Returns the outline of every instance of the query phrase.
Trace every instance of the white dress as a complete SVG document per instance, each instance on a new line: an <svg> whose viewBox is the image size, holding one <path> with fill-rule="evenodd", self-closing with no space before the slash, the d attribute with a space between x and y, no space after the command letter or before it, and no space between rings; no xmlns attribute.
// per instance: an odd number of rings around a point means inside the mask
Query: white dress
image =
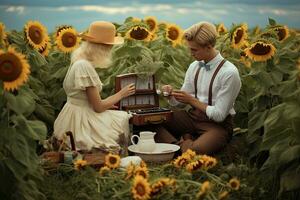
<svg viewBox="0 0 300 200"><path fill-rule="evenodd" d="M67 144L71 144L65 134L67 131L71 131L73 134L77 151L78 150L90 150L93 148L98 148L108 150L120 150L120 142L127 143L127 139L129 135L129 120L131 115L123 111L111 110L107 110L101 113L96 113L92 108L88 101L86 93L86 87L95 86L101 91L102 89L102 84L97 73L91 63L86 60L78 60L71 65L62 84L67 96L67 101L54 123L54 133L55 137L61 140L65 140Z"/></svg>

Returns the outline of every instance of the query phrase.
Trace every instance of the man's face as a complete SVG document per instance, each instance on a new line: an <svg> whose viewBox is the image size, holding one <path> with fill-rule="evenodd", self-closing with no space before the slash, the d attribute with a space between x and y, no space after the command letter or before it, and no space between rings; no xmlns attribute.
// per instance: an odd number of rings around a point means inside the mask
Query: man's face
<svg viewBox="0 0 300 200"><path fill-rule="evenodd" d="M191 54L195 59L199 61L203 60L207 57L208 51L208 46L201 46L195 42L193 41L188 41L187 43L190 50Z"/></svg>

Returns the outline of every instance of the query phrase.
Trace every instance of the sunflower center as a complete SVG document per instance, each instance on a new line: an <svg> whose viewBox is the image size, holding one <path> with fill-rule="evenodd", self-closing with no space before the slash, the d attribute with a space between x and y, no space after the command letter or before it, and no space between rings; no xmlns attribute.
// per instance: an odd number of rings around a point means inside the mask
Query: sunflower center
<svg viewBox="0 0 300 200"><path fill-rule="evenodd" d="M236 182L232 182L231 185L232 188L236 188L237 187L237 183Z"/></svg>
<svg viewBox="0 0 300 200"><path fill-rule="evenodd" d="M5 53L0 56L0 78L2 81L9 82L16 80L20 75L22 71L22 65L19 59L14 55L9 53Z"/></svg>
<svg viewBox="0 0 300 200"><path fill-rule="evenodd" d="M65 47L69 48L75 46L76 42L76 38L77 39L75 35L73 33L67 32L62 36L62 43Z"/></svg>
<svg viewBox="0 0 300 200"><path fill-rule="evenodd" d="M42 30L37 26L30 26L29 31L29 36L32 41L36 44L40 44L41 43L43 38L42 37Z"/></svg>
<svg viewBox="0 0 300 200"><path fill-rule="evenodd" d="M144 185L143 185L139 183L138 185L137 183L136 189L137 193L141 196L144 196L146 192Z"/></svg>
<svg viewBox="0 0 300 200"><path fill-rule="evenodd" d="M168 32L168 37L172 40L177 40L178 36L179 38L179 33L177 29L171 27Z"/></svg>
<svg viewBox="0 0 300 200"><path fill-rule="evenodd" d="M285 38L287 34L285 29L283 28L278 28L276 29L275 29L279 38L279 41L283 40Z"/></svg>
<svg viewBox="0 0 300 200"><path fill-rule="evenodd" d="M150 27L150 31L153 31L155 27L155 22L152 20L147 20L146 22L149 26Z"/></svg>
<svg viewBox="0 0 300 200"><path fill-rule="evenodd" d="M235 44L237 44L241 41L243 34L243 30L242 29L238 29L236 32L236 37L235 35L234 40Z"/></svg>
<svg viewBox="0 0 300 200"><path fill-rule="evenodd" d="M268 54L271 50L271 47L268 45L266 45L262 43L256 43L255 46L250 49L250 51L252 54L259 55L264 55Z"/></svg>
<svg viewBox="0 0 300 200"><path fill-rule="evenodd" d="M109 161L111 164L115 164L117 161L118 160L114 157L110 157L109 160Z"/></svg>
<svg viewBox="0 0 300 200"><path fill-rule="evenodd" d="M147 30L143 28L139 27L136 27L138 28L132 30L130 33L131 38L133 38L137 40L143 40L147 38L149 34Z"/></svg>

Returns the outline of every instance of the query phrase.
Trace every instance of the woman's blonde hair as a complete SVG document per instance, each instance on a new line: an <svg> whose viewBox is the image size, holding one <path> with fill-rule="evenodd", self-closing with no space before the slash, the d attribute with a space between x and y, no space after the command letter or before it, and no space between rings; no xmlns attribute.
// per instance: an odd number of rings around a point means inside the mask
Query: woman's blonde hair
<svg viewBox="0 0 300 200"><path fill-rule="evenodd" d="M214 47L216 43L216 39L218 35L216 28L214 25L208 22L201 22L193 25L184 32L184 38L188 41L193 41L200 45L201 46L211 45Z"/></svg>
<svg viewBox="0 0 300 200"><path fill-rule="evenodd" d="M112 45L101 44L93 43L86 41L84 41L79 48L74 51L71 56L71 64L72 64L76 61L81 59L85 59L89 61L96 67L102 68L106 68L110 65L111 61L111 51Z"/></svg>

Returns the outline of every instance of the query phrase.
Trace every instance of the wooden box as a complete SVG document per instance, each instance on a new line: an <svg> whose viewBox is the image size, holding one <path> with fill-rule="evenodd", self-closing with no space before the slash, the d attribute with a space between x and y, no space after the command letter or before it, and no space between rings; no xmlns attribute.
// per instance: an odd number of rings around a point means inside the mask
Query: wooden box
<svg viewBox="0 0 300 200"><path fill-rule="evenodd" d="M170 109L164 108L159 107L159 97L156 92L156 88L155 79L154 75L150 76L147 76L135 73L131 73L129 74L124 74L116 76L115 88L115 92L117 92L127 85L133 83L135 84L136 90L135 94L126 98L122 99L117 105L119 110L124 110L130 112L133 116L130 121L133 125L139 126L151 124L159 124L171 120L172 116L172 112Z"/></svg>

